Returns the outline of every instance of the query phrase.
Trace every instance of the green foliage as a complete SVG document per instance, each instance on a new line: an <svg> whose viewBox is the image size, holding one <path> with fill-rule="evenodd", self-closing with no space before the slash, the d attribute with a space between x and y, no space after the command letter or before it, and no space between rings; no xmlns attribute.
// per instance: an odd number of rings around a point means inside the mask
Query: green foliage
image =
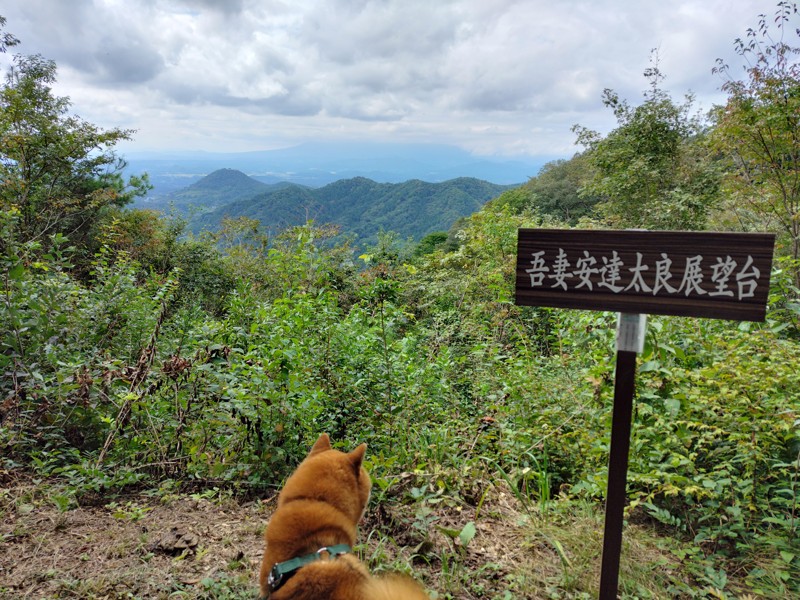
<svg viewBox="0 0 800 600"><path fill-rule="evenodd" d="M591 215L594 207L600 198L582 190L591 181L591 166L586 154L576 154L572 159L552 161L544 165L538 175L519 188L505 192L492 202L499 205L508 204L515 213L521 213L526 210L548 215L555 219L574 226L584 217Z"/></svg>
<svg viewBox="0 0 800 600"><path fill-rule="evenodd" d="M433 232L425 236L414 249L414 256L420 256L433 253L438 248L443 246L447 242L448 236L447 232L439 231L441 232Z"/></svg>
<svg viewBox="0 0 800 600"><path fill-rule="evenodd" d="M0 16L0 53L5 53L9 47L13 47L19 43L18 39L10 33L2 31L2 27L4 27L7 21L5 17Z"/></svg>
<svg viewBox="0 0 800 600"><path fill-rule="evenodd" d="M765 14L760 16L757 28L748 30L745 40L736 39L736 51L747 63L744 80L733 78L729 67L720 60L715 71L728 78L721 88L728 94L727 103L714 111L715 125L712 138L716 148L724 153L731 164L724 183L730 208L739 222L751 227L768 227L783 234L783 252L796 259L800 258L800 128L800 66L795 58L800 52L800 47L785 40L790 36L800 36L800 32L790 24L797 14L797 4L783 1L778 3L772 30Z"/></svg>
<svg viewBox="0 0 800 600"><path fill-rule="evenodd" d="M191 220L191 229L196 232L217 229L224 219L243 217L259 221L261 226L272 236L289 226L300 226L310 220L323 224L335 224L355 238L361 248L376 243L379 231L393 230L403 238L410 237L418 240L430 233L447 228L460 217L471 214L489 200L510 186L497 185L471 178L459 178L440 183L430 183L414 180L398 184L380 183L361 177L334 182L316 190L297 185L276 186L266 191L226 203L196 216ZM220 193L231 193L227 186L222 190L202 188L195 189L202 181L189 189L198 202L207 203L213 206L218 203Z"/></svg>
<svg viewBox="0 0 800 600"><path fill-rule="evenodd" d="M792 337L796 342L800 337L800 287L796 282L797 273L800 272L800 262L787 257L778 257L775 261L771 282L769 305L771 309L770 316L775 331L781 331L788 337Z"/></svg>
<svg viewBox="0 0 800 600"><path fill-rule="evenodd" d="M6 325L0 348L0 367L5 374L0 385L0 395L5 398L3 420L3 443L24 453L46 441L45 447L74 447L86 450L97 448L111 407L105 383L97 390L95 382L128 376L121 372L114 373L114 366L136 361L153 327L153 311L161 293L155 281L138 284L135 265L120 262L112 267L104 254L99 255L94 266L95 286L85 288L67 273L69 252L61 236L52 236L50 252L42 253L37 243L16 244L13 235L2 259L3 277L3 302L0 306L0 317Z"/></svg>
<svg viewBox="0 0 800 600"><path fill-rule="evenodd" d="M177 307L199 307L215 316L224 312L229 293L235 285L235 277L229 270L229 265L224 254L217 246L213 238L185 237L186 221L178 217L161 218L156 212L147 210L118 210L109 213L99 229L97 239L110 254L110 261L115 256L126 262L130 261L138 266L140 278L150 275L168 276L172 273L177 279L178 285L173 304Z"/></svg>
<svg viewBox="0 0 800 600"><path fill-rule="evenodd" d="M677 323L660 322L653 329L656 333L641 369L637 427L632 450L633 491L653 517L687 535L706 553L738 558L754 547L769 548L774 560L779 562L779 551L796 553L799 546L797 515L798 479L800 472L800 382L795 364L796 344L777 336L769 326L753 332L716 325L688 328ZM784 569L796 581L800 571L789 563ZM680 346L669 342L679 332Z"/></svg>
<svg viewBox="0 0 800 600"><path fill-rule="evenodd" d="M16 223L21 241L41 241L54 234L66 235L80 249L90 246L92 228L107 207L123 205L147 189L147 178L133 178L126 184L118 174L123 164L110 149L120 141L129 139L131 132L119 129L104 130L69 114L69 99L52 95L51 85L56 81L56 64L39 56L18 56L6 77L6 82L0 93L0 176L3 183L0 199L0 211L16 210L20 216Z"/></svg>
<svg viewBox="0 0 800 600"><path fill-rule="evenodd" d="M693 99L689 94L683 104L677 104L659 86L663 76L658 67L658 57L654 54L653 65L644 72L651 86L640 106L632 107L611 90L605 89L603 97L603 104L612 110L619 126L604 138L595 132L579 126L573 128L579 143L587 148L587 159L594 176L583 188L583 193L602 199L597 210L613 227L657 229L704 229L709 212L719 200L719 177L716 167L701 142L705 133L702 119L691 114Z"/></svg>
<svg viewBox="0 0 800 600"><path fill-rule="evenodd" d="M660 441L646 455L650 473L660 473L655 494L667 498L680 493L692 499L692 507L683 514L689 530L697 532L696 541L712 540L725 544L724 535L730 533L735 538L757 529L751 519L773 517L772 510L792 509L780 495L775 493L775 481L791 481L800 444L796 410L799 401L800 381L790 359L795 345L776 338L768 329L746 335L736 332L703 328L698 336L686 332L683 347L655 348L644 358L640 412L647 429L654 426L658 431L647 432ZM709 508L728 515L722 521L710 520L711 532L704 528L704 518L692 518L693 510L705 516ZM719 523L735 523L738 518L743 531L729 531ZM668 475L677 469L680 474L675 481ZM730 503L740 506L742 512L730 508ZM684 348L693 348L692 355L686 354Z"/></svg>
<svg viewBox="0 0 800 600"><path fill-rule="evenodd" d="M517 229L550 223L494 204L462 222L457 250L418 256L413 265L404 263L396 237L386 235L361 272L347 264L352 250L321 243L327 232L310 225L289 230L266 245L245 221L231 228L218 258L236 282L216 317L200 303L180 302L183 270L148 275L123 251L102 250L95 257L89 282L69 274L69 253L62 238L52 238L50 253L14 238L14 213L2 216L8 242L2 264L3 369L0 439L6 458L69 483L76 497L155 478L190 479L256 489L279 484L321 430L347 445L367 440L379 493L389 498L396 473L434 472L436 481L420 480L414 487L479 503L484 481L504 481L528 510L549 513L565 494L595 502L605 491L613 369L614 314L517 307L512 297ZM788 279L776 270L767 324L745 328L721 322L669 318L653 319L640 370L629 489L634 509L697 548L695 580L721 586L733 563L746 571L753 590L789 589L796 571L800 381L797 374L796 292ZM183 244L197 256L197 240L174 241L168 256L179 256ZM788 580L768 578L765 573L787 573ZM199 278L196 294L210 284ZM119 514L135 518L135 506Z"/></svg>
<svg viewBox="0 0 800 600"><path fill-rule="evenodd" d="M276 299L288 293L316 293L324 289L335 290L342 298L343 302L351 301L353 293L352 277L354 273L353 252L347 243L333 245L332 240L341 233L335 226L316 226L311 223L301 226L288 228L269 239L256 220L243 219L226 221L226 226L219 235L210 238L223 246L226 271L244 285L253 289L261 299Z"/></svg>

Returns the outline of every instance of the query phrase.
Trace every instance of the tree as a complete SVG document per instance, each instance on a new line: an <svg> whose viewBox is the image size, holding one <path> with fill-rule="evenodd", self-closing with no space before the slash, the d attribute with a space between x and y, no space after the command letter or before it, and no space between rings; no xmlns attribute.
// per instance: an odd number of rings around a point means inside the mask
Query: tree
<svg viewBox="0 0 800 600"><path fill-rule="evenodd" d="M603 95L603 104L613 110L619 126L604 138L599 133L577 125L573 128L579 143L588 149L587 161L594 174L581 193L600 197L598 210L612 226L655 229L704 229L709 211L718 202L719 180L716 167L709 159L702 143L706 131L701 117L692 114L693 97L689 93L682 104L676 104L659 85L664 78L658 67L658 59L654 52L653 65L643 73L650 83L650 90L645 93L643 105L632 107L612 90L606 89Z"/></svg>
<svg viewBox="0 0 800 600"><path fill-rule="evenodd" d="M423 256L434 252L445 244L446 244L448 237L448 233L443 231L436 231L428 234L422 238L413 251L413 256Z"/></svg>
<svg viewBox="0 0 800 600"><path fill-rule="evenodd" d="M5 25L7 21L5 17L0 16L0 53L5 53L9 47L13 47L19 43L19 41L16 37L9 33L1 31Z"/></svg>
<svg viewBox="0 0 800 600"><path fill-rule="evenodd" d="M55 96L50 86L56 81L56 64L38 55L26 56L16 55L0 94L0 208L20 215L16 232L21 242L36 241L56 233L68 236L71 242L79 248L85 248L89 243L94 228L106 207L126 205L135 195L143 194L149 186L146 178L131 178L126 184L120 175L125 163L111 150L120 141L130 139L132 131L115 128L106 131L69 113L70 103L68 98Z"/></svg>
<svg viewBox="0 0 800 600"><path fill-rule="evenodd" d="M537 176L529 181L526 185L533 195L535 204L542 213L550 215L564 222L574 225L583 217L591 213L599 198L590 192L580 193L590 176L591 171L586 154L577 154L569 160L557 160L545 164Z"/></svg>
<svg viewBox="0 0 800 600"><path fill-rule="evenodd" d="M577 154L569 160L560 159L546 163L536 176L520 187L505 191L489 203L495 208L508 207L514 214L519 215L526 211L541 215L548 215L563 223L575 225L581 218L590 214L598 198L589 194L580 194L583 185L590 177L590 170L585 154Z"/></svg>
<svg viewBox="0 0 800 600"><path fill-rule="evenodd" d="M795 57L800 53L800 47L789 45L783 38L793 34L790 21L797 13L797 4L779 1L774 21L778 36L774 39L765 15L760 15L757 29L748 29L746 38L735 40L736 53L746 61L743 80L734 79L729 66L718 59L714 72L727 78L721 89L728 94L727 103L714 109L715 126L712 137L714 147L729 159L729 169L724 182L730 206L744 228L769 228L783 233L781 244L793 259L800 258L800 123L800 65ZM800 29L793 32L800 37Z"/></svg>

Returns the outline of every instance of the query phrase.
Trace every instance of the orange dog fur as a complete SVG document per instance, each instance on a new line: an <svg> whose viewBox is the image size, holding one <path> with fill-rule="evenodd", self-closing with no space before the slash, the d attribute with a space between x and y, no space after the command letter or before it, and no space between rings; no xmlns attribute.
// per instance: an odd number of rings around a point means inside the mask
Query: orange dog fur
<svg viewBox="0 0 800 600"><path fill-rule="evenodd" d="M320 549L345 543L352 548L356 541L357 524L363 515L370 495L371 480L362 465L366 450L366 443L347 453L332 449L328 434L322 434L294 473L290 476L278 498L278 506L267 527L265 534L266 546L260 570L261 597L275 600L429 600L428 594L413 579L399 575L372 577L364 565L351 552L334 558L312 562L300 568L270 595L268 577L275 564L316 552Z"/></svg>

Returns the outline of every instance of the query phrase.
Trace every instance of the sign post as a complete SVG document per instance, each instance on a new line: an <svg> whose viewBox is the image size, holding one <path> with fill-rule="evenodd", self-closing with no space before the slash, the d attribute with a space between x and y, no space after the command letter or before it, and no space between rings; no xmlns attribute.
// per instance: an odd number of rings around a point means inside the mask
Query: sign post
<svg viewBox="0 0 800 600"><path fill-rule="evenodd" d="M617 357L616 361L611 440L606 501L606 509L600 585L600 599L615 599L617 594L627 480L627 474L636 369L636 355L642 352L644 344L646 315L623 313L619 315L617 334Z"/></svg>
<svg viewBox="0 0 800 600"><path fill-rule="evenodd" d="M755 321L763 321L765 316L775 235L701 232L675 232L519 229L516 275L516 304L594 310L619 311L614 398L599 600L613 600L617 598L624 512L637 356L643 350L646 314L658 314Z"/></svg>

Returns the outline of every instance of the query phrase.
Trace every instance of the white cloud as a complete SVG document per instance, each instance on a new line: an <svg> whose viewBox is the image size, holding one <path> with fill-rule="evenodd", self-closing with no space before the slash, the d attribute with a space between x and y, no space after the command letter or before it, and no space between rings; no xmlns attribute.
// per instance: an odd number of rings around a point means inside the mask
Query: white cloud
<svg viewBox="0 0 800 600"><path fill-rule="evenodd" d="M711 70L718 56L736 64L732 41L756 24L758 13L773 10L761 1L693 0L642 0L636 4L621 0L525 0L266 0L10 0L0 11L8 20L6 29L22 40L21 53L41 53L59 63L58 93L72 97L75 112L104 127L136 127L136 140L142 147L248 150L334 137L397 139L457 144L482 153L568 154L575 150L570 126L576 123L603 130L613 126L613 120L601 103L602 88L612 88L635 104L648 84L642 76L652 48L658 48L666 87L678 99L691 89L705 109L722 98Z"/></svg>

